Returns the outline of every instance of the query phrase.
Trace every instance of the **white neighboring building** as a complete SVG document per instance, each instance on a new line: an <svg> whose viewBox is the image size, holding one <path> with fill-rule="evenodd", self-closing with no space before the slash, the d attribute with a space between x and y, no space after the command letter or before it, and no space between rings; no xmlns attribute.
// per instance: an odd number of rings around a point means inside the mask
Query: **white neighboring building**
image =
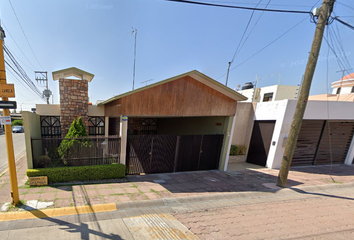
<svg viewBox="0 0 354 240"><path fill-rule="evenodd" d="M280 85L276 85L258 88L254 88L253 84L251 82L247 82L242 88L242 90L237 91L248 98L249 99L244 102L261 102L274 101L286 99L297 99L297 97L299 90L299 86Z"/></svg>
<svg viewBox="0 0 354 240"><path fill-rule="evenodd" d="M333 94L326 94L310 96L306 109L303 122L292 163L292 166L306 165L331 164L354 164L354 72L332 83ZM245 145L247 148L247 156L244 156L244 161L268 167L272 169L280 167L296 106L297 87L276 85L257 89L254 91L252 84L245 84L246 88L238 92L250 98L248 102L239 103L240 108L238 109L236 119L232 143L236 145ZM268 93L273 93L273 98L266 98ZM252 103L253 92L257 93Z"/></svg>

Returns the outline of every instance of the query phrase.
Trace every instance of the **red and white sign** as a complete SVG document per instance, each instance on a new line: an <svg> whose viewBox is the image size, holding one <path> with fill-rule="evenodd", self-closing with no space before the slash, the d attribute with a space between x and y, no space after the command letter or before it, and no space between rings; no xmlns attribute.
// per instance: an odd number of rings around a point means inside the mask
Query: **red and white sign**
<svg viewBox="0 0 354 240"><path fill-rule="evenodd" d="M0 123L3 125L11 125L11 117L9 116L0 116Z"/></svg>

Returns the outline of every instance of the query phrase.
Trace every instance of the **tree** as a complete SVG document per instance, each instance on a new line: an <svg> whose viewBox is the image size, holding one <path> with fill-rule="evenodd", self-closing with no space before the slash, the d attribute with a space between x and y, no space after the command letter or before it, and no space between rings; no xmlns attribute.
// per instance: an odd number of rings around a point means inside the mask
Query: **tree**
<svg viewBox="0 0 354 240"><path fill-rule="evenodd" d="M14 126L23 126L23 121L21 120L15 120L13 121L12 121L11 125Z"/></svg>
<svg viewBox="0 0 354 240"><path fill-rule="evenodd" d="M91 145L91 140L89 139L82 139L79 137L87 137L88 135L86 131L86 129L80 116L77 122L75 119L74 119L65 138L61 143L58 149L59 156L63 159L67 159L78 152L78 149L90 147Z"/></svg>

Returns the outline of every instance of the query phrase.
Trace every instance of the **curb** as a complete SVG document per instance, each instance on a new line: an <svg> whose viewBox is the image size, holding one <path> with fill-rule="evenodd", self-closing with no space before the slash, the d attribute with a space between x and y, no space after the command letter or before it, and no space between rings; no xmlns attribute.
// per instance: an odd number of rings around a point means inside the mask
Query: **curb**
<svg viewBox="0 0 354 240"><path fill-rule="evenodd" d="M32 219L52 217L67 216L72 215L92 213L106 212L113 211L117 210L116 204L111 203L109 204L101 204L90 206L84 206L70 207L58 208L38 210L38 209L33 210L29 211L11 212L5 213L0 213L0 222L10 221L17 220Z"/></svg>

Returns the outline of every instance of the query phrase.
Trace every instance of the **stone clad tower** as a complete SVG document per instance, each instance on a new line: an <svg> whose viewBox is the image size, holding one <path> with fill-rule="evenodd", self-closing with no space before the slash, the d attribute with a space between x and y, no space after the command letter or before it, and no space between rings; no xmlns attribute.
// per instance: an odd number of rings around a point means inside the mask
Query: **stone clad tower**
<svg viewBox="0 0 354 240"><path fill-rule="evenodd" d="M74 119L82 118L83 122L86 127L88 126L88 82L91 82L94 76L93 74L84 71L74 67L69 68L53 72L53 80L59 80L60 106L60 112L61 134L62 137L65 137L69 130L70 126Z"/></svg>

